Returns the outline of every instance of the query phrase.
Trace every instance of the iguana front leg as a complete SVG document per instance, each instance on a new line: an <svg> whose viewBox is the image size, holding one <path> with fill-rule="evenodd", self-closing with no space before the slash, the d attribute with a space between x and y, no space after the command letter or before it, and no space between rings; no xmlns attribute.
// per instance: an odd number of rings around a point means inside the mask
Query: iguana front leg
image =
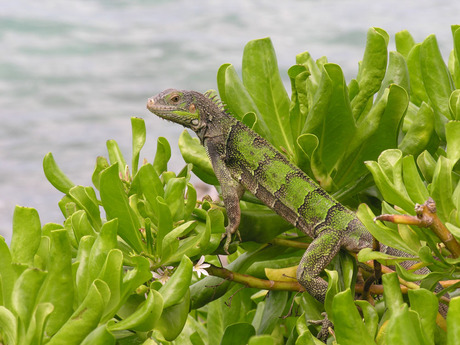
<svg viewBox="0 0 460 345"><path fill-rule="evenodd" d="M241 211L239 202L243 194L245 189L240 183L233 179L230 172L225 164L222 156L218 154L212 146L208 146L207 149L215 174L220 184L222 198L226 209L228 221L226 228L226 240L224 246L225 253L228 253L228 248L230 244L232 235L236 232L240 223Z"/></svg>

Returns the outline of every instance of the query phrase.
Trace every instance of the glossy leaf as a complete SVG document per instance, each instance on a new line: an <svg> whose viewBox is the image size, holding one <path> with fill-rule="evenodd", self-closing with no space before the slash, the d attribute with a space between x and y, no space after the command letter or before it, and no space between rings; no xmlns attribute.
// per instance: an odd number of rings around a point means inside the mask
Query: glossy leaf
<svg viewBox="0 0 460 345"><path fill-rule="evenodd" d="M193 264L187 256L183 256L182 260L174 273L165 284L159 291L163 298L164 304L165 309L169 307L178 303L184 296L189 289L190 282L192 274L192 270Z"/></svg>
<svg viewBox="0 0 460 345"><path fill-rule="evenodd" d="M109 291L104 282L97 281L92 284L87 296L80 306L75 310L71 317L67 321L51 339L47 344L54 345L61 344L78 345L85 339L87 335L97 327L104 308L104 300L102 293Z"/></svg>
<svg viewBox="0 0 460 345"><path fill-rule="evenodd" d="M329 173L338 165L338 161L342 158L350 137L353 137L356 128L352 115L345 80L341 68L335 64L326 64L323 69L321 81L315 102L308 114L302 133L309 133L315 135L319 140L319 146L316 151L324 165Z"/></svg>
<svg viewBox="0 0 460 345"><path fill-rule="evenodd" d="M41 228L40 219L38 213L35 209L31 208L16 206L13 216L13 230L10 249L11 257L12 262L24 264L29 266L33 266L34 260L34 256L39 246L41 237Z"/></svg>
<svg viewBox="0 0 460 345"><path fill-rule="evenodd" d="M190 304L190 294L188 288L185 294L178 302L178 303L164 309L159 320L158 320L156 324L155 329L159 330L163 336L167 341L171 341L175 339L180 333L184 327L188 315Z"/></svg>
<svg viewBox="0 0 460 345"><path fill-rule="evenodd" d="M183 157L185 162L193 164L193 172L204 182L213 185L218 185L219 183L214 173L210 160L206 153L205 149L199 142L198 138L192 138L188 132L185 129L180 136L179 141L179 148Z"/></svg>
<svg viewBox="0 0 460 345"><path fill-rule="evenodd" d="M73 200L79 208L85 210L88 216L91 223L95 229L99 230L102 224L100 215L99 204L95 193L93 188L89 187L78 186L74 186L69 190L69 194Z"/></svg>
<svg viewBox="0 0 460 345"><path fill-rule="evenodd" d="M74 286L71 262L72 257L71 248L66 230L55 230L51 232L51 237L49 259L47 268L48 272L46 279L43 284L40 294L40 302L49 302L54 306L54 310L50 316L46 325L46 334L50 336L56 333L60 328L72 314L73 310L74 292Z"/></svg>
<svg viewBox="0 0 460 345"><path fill-rule="evenodd" d="M137 173L138 169L139 160L140 152L145 143L146 137L146 131L144 119L133 117L131 118L132 136L132 163L131 167L133 176Z"/></svg>
<svg viewBox="0 0 460 345"><path fill-rule="evenodd" d="M242 72L242 78L245 87L257 106L263 119L271 133L270 137L277 148L283 147L289 152L293 152L293 144L289 120L289 99L278 70L278 66L276 56L270 38L256 40L250 41L245 47L243 55Z"/></svg>
<svg viewBox="0 0 460 345"><path fill-rule="evenodd" d="M447 317L447 330L448 328L447 337L447 345L457 345L460 341L460 324L458 321L458 316L460 312L460 297L456 297L451 300Z"/></svg>
<svg viewBox="0 0 460 345"><path fill-rule="evenodd" d="M167 163L168 163L171 156L171 149L169 143L165 138L161 137L159 137L157 141L157 148L153 164L153 166L158 175L160 175L165 171L167 171Z"/></svg>
<svg viewBox="0 0 460 345"><path fill-rule="evenodd" d="M405 154L411 154L415 156L421 153L428 145L433 134L434 128L434 113L431 107L427 103L423 102L417 112L417 114L407 132L400 143L399 142L398 148Z"/></svg>
<svg viewBox="0 0 460 345"><path fill-rule="evenodd" d="M251 324L245 323L236 323L229 326L225 330L220 345L240 345L247 344L250 338L256 334L254 328Z"/></svg>
<svg viewBox="0 0 460 345"><path fill-rule="evenodd" d="M256 121L253 129L264 137L269 137L269 130L255 103L238 76L233 65L231 64L223 64L219 69L217 73L217 81L220 97L223 102L237 119L242 120L245 114L252 113L256 115Z"/></svg>
<svg viewBox="0 0 460 345"><path fill-rule="evenodd" d="M124 175L127 164L119 147L118 143L114 140L108 140L106 143L107 148L109 157L110 165L114 165L117 164L118 172L120 174Z"/></svg>
<svg viewBox="0 0 460 345"><path fill-rule="evenodd" d="M89 334L85 338L81 344L82 345L115 345L115 337L107 330L107 326L104 324L102 325L101 325L95 329Z"/></svg>
<svg viewBox="0 0 460 345"><path fill-rule="evenodd" d="M334 319L334 326L337 340L340 344L347 345L354 345L358 343L375 344L373 337L368 331L368 330L364 325L357 309L354 304L353 298L349 289L339 293L334 297L332 310Z"/></svg>
<svg viewBox="0 0 460 345"><path fill-rule="evenodd" d="M387 60L387 47L389 38L387 33L383 30L378 28L372 28L368 30L366 47L362 63L361 63L358 75L359 92L353 99L351 103L353 116L357 120L359 120L369 100L380 88L381 83L385 75Z"/></svg>
<svg viewBox="0 0 460 345"><path fill-rule="evenodd" d="M143 250L143 245L141 240L141 236L139 232L140 226L139 220L129 205L128 199L122 183L118 175L118 169L117 165L112 165L111 167L106 169L101 175L100 187L101 199L108 219L118 218L118 235L139 253Z"/></svg>
<svg viewBox="0 0 460 345"><path fill-rule="evenodd" d="M409 53L415 44L415 42L411 34L406 30L401 30L403 31L398 32L395 34L395 38L396 48L399 53L407 59Z"/></svg>
<svg viewBox="0 0 460 345"><path fill-rule="evenodd" d="M48 180L55 188L63 193L68 194L68 191L75 185L62 171L58 166L51 152L46 154L43 161L43 168L45 175Z"/></svg>
<svg viewBox="0 0 460 345"><path fill-rule="evenodd" d="M429 35L424 41L421 46L420 51L421 71L425 88L431 103L435 111L435 129L440 138L445 139L445 132L444 127L447 120L451 118L448 101L450 95L454 88L450 74L442 58L436 39L434 35Z"/></svg>
<svg viewBox="0 0 460 345"><path fill-rule="evenodd" d="M262 321L260 325L257 329L257 335L264 334L271 334L277 322L282 315L285 305L288 299L288 291L271 291L269 296L267 298L264 310L263 309Z"/></svg>
<svg viewBox="0 0 460 345"><path fill-rule="evenodd" d="M15 282L17 277L17 274L14 269L12 265L12 260L10 251L3 237L0 237L0 295L1 299L0 301L0 305L4 306L7 308L11 308L11 295L13 291Z"/></svg>
<svg viewBox="0 0 460 345"><path fill-rule="evenodd" d="M108 327L110 331L123 330L130 330L146 332L152 330L155 324L158 320L163 310L163 299L161 295L158 291L151 289L148 294L146 300L130 315L126 318Z"/></svg>

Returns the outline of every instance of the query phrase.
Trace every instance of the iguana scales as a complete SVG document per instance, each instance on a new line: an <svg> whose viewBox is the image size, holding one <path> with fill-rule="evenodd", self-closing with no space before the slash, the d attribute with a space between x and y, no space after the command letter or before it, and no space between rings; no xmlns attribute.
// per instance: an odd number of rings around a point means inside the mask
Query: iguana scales
<svg viewBox="0 0 460 345"><path fill-rule="evenodd" d="M307 291L318 300L324 302L327 284L319 275L341 248L354 252L366 247L372 247L372 237L354 213L335 200L301 170L290 161L266 140L228 113L216 99L198 92L169 89L148 100L147 108L160 117L192 129L197 135L206 149L221 187L223 201L227 211L228 223L226 231L227 238L226 243L227 248L232 235L236 232L240 221L240 208L239 201L245 188L278 214L314 240L301 259L297 272L297 278Z"/></svg>
<svg viewBox="0 0 460 345"><path fill-rule="evenodd" d="M324 302L328 284L319 275L341 248L354 252L373 246L373 238L354 213L335 200L300 169L292 163L270 143L227 112L218 99L207 94L191 91L169 89L148 100L147 108L160 117L191 129L196 133L207 152L220 185L223 201L227 211L228 223L226 230L227 239L224 248L228 249L232 234L236 233L240 220L240 208L239 201L245 188L278 214L313 239L300 261L297 271L297 280L317 300ZM382 245L382 251L399 256L408 256L408 254ZM327 318L323 322L322 337L330 324Z"/></svg>

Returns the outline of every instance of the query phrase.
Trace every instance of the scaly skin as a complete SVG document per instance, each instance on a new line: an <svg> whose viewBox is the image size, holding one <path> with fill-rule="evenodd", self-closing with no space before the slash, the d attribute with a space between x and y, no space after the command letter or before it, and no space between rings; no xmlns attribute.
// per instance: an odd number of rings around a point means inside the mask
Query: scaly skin
<svg viewBox="0 0 460 345"><path fill-rule="evenodd" d="M226 231L227 238L225 248L228 248L231 237L237 230L240 219L240 210L239 201L245 188L286 220L313 239L313 241L301 259L297 272L297 278L307 291L319 301L324 302L328 283L318 276L342 247L354 253L365 247L372 247L372 237L354 213L337 202L296 166L291 163L267 141L225 111L217 101L199 92L168 89L148 100L147 108L155 114L163 118L180 124L194 131L207 151L222 189L222 195L229 221Z"/></svg>

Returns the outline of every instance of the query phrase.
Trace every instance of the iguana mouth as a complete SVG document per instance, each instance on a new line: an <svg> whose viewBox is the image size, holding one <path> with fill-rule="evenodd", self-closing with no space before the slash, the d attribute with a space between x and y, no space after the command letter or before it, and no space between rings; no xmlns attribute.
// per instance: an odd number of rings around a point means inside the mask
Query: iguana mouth
<svg viewBox="0 0 460 345"><path fill-rule="evenodd" d="M156 114L160 115L165 112L169 112L176 109L176 107L174 106L170 106L162 104L158 104L155 102L155 98L149 98L147 104L147 109L152 112Z"/></svg>

